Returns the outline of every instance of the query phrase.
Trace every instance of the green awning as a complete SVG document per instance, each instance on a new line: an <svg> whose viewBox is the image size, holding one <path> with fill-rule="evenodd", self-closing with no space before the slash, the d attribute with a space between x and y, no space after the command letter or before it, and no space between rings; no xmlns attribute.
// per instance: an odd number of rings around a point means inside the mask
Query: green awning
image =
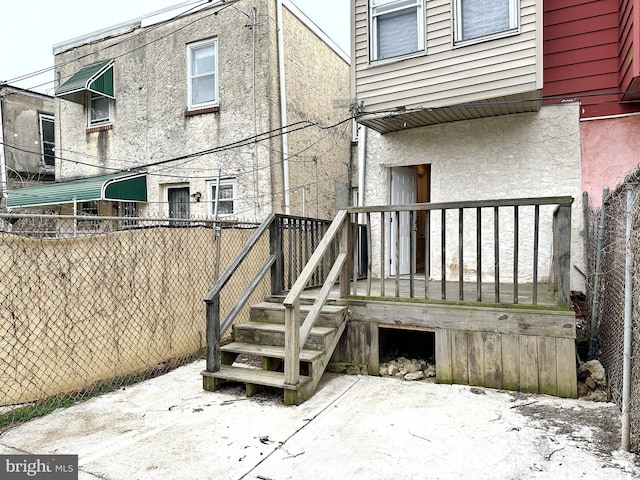
<svg viewBox="0 0 640 480"><path fill-rule="evenodd" d="M147 202L147 182L145 173L132 173L128 172L80 179L76 180L26 187L10 192L7 198L7 207L28 207L54 205L77 202L97 200L102 201L124 201Z"/></svg>
<svg viewBox="0 0 640 480"><path fill-rule="evenodd" d="M62 84L55 89L55 96L60 97L78 103L84 103L84 92L87 91L93 92L114 99L113 68L114 60L108 60L89 65L82 68Z"/></svg>

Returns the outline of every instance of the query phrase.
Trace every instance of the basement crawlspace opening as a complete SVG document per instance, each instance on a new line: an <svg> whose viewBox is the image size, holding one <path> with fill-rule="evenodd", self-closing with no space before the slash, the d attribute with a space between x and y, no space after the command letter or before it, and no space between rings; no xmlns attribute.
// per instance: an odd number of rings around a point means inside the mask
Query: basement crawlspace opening
<svg viewBox="0 0 640 480"><path fill-rule="evenodd" d="M387 326L379 325L379 361L382 363L394 360L400 357L404 357L408 359L423 360L432 365L436 364L435 351L435 331L427 330L416 328L399 328L392 326Z"/></svg>

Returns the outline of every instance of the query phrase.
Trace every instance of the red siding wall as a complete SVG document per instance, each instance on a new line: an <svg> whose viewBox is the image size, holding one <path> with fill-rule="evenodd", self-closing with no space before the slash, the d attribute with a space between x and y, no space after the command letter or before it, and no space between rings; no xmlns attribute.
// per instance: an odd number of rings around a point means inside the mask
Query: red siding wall
<svg viewBox="0 0 640 480"><path fill-rule="evenodd" d="M544 73L544 86L543 93L548 102L557 102L568 99L579 99L582 105L581 116L585 118L640 111L640 106L620 103L620 44L619 27L621 16L618 3L636 3L640 0L548 0L543 3Z"/></svg>
<svg viewBox="0 0 640 480"><path fill-rule="evenodd" d="M639 33L640 27L640 7L639 9L640 0L619 0L620 7L619 34L619 57L620 87L623 94L623 100L640 99L640 94L636 93L640 86L640 64L639 57L640 53L638 49L640 45Z"/></svg>

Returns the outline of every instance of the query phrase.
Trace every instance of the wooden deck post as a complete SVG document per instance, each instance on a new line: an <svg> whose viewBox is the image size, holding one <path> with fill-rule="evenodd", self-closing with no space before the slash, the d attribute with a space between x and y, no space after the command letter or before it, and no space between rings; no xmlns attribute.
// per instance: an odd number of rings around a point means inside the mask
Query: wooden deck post
<svg viewBox="0 0 640 480"><path fill-rule="evenodd" d="M347 260L341 270L339 279L340 291L340 298L345 297L349 294L350 288L350 263L349 259L354 258L349 254L350 250L349 246L351 237L350 234L350 226L351 224L349 215L347 215L341 227L339 235L339 253L347 253ZM354 283L354 292L356 288Z"/></svg>
<svg viewBox="0 0 640 480"><path fill-rule="evenodd" d="M285 384L290 385L297 385L299 382L299 375L300 367L299 362L300 348L300 301L298 296L292 306L285 306L285 364L284 366Z"/></svg>
<svg viewBox="0 0 640 480"><path fill-rule="evenodd" d="M555 226L554 233L555 239L554 243L557 247L555 254L555 263L557 268L556 275L557 303L559 307L570 307L570 277L571 261L570 257L571 241L571 205L562 204L557 207L554 213L554 222Z"/></svg>

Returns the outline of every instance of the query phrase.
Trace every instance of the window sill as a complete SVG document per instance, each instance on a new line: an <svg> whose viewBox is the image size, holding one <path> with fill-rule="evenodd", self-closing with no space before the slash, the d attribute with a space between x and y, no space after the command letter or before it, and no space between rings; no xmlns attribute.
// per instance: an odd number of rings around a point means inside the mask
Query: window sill
<svg viewBox="0 0 640 480"><path fill-rule="evenodd" d="M102 125L90 127L87 128L86 131L87 134L92 133L103 131L110 130L113 128L113 124L105 124L107 125Z"/></svg>
<svg viewBox="0 0 640 480"><path fill-rule="evenodd" d="M219 106L212 106L210 107L200 108L189 110L191 109L186 109L184 113L185 118L186 117L195 116L204 114L215 113L219 112Z"/></svg>

